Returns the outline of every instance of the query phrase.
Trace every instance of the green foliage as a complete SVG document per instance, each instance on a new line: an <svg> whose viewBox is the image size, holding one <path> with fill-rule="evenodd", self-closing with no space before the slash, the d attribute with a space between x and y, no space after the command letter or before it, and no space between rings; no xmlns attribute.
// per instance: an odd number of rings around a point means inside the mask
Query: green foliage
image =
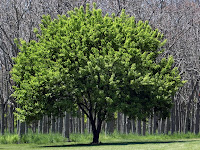
<svg viewBox="0 0 200 150"><path fill-rule="evenodd" d="M43 16L42 24L40 26L41 33L39 35L37 29L34 30L38 37L37 41L26 42L22 40L18 45L21 51L18 56L14 58L15 64L12 70L12 78L16 83L14 95L21 108L16 109L22 118L28 121L39 119L43 114L51 115L49 114L57 115L61 114L65 111L76 112L78 107L82 109L89 118L90 112L97 114L101 120L110 119L116 111L124 113L132 117L137 117L143 119L148 116L153 112L158 113L163 116L167 116L172 104L172 97L178 89L184 83L179 75L177 68L173 68L173 57L165 58L158 62L157 57L163 52L162 47L166 42L160 32L151 28L148 22L136 22L134 17L127 16L123 10L120 17L107 15L103 16L101 10L93 8L91 11L88 5L85 12L83 7L69 12L69 17L63 16L58 16L58 19L53 19L49 16Z"/></svg>
<svg viewBox="0 0 200 150"><path fill-rule="evenodd" d="M4 135L0 137L0 144L17 144L19 141L19 136L15 134L16 135L11 135L13 134L9 135Z"/></svg>
<svg viewBox="0 0 200 150"><path fill-rule="evenodd" d="M67 140L59 134L40 134L28 133L30 134L26 134L21 137L17 134L7 134L0 137L0 144L16 144L21 143L19 144L26 143L43 144L52 143L64 142Z"/></svg>
<svg viewBox="0 0 200 150"><path fill-rule="evenodd" d="M107 135L103 132L100 134L100 138L101 142L106 143L104 142L123 141L129 140L138 142L143 141L141 142L148 141L168 141L172 140L189 139L195 139L200 138L200 134L197 135L193 133L189 133L189 131L187 134L179 133L171 135L172 134L167 135L161 134L148 135L148 134L145 136L140 136L136 134L121 134L116 131L112 134L107 134ZM49 133L51 134L44 134L31 133L24 135L20 140L20 138L18 134L7 134L0 137L0 144L16 144L21 143L19 144L27 143L40 144L59 143L66 142L66 139L60 134L55 134ZM90 142L92 138L92 134L86 133L82 134L71 134L70 137L71 142L80 143L88 143Z"/></svg>

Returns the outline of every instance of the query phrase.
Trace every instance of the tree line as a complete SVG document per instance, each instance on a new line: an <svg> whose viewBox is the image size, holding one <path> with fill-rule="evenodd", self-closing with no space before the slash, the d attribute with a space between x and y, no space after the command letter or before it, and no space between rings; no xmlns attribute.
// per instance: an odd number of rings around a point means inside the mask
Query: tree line
<svg viewBox="0 0 200 150"><path fill-rule="evenodd" d="M135 132L139 134L143 133L144 135L146 130L148 130L150 134L155 132L164 133L187 132L199 133L199 57L199 5L199 1L186 1L182 0L178 1L168 0L153 0L147 1L143 0L139 1L118 0L115 1L103 0L97 2L97 7L102 9L104 14L110 14L114 13L119 15L124 8L128 14L135 17L138 20L148 20L150 24L153 28L157 28L164 34L168 41L165 47L166 51L162 54L163 56L173 55L175 62L174 66L178 67L181 76L183 80L187 80L187 82L176 94L173 98L174 106L171 111L171 116L167 118L163 118L153 115L149 117L148 122L137 120L132 120L123 114L115 114L116 121L104 123L105 131L112 132L112 126L115 125L117 130L123 133ZM10 95L14 92L12 88L13 82L9 73L14 64L12 58L17 56L19 50L13 40L22 38L28 41L36 38L33 32L33 28L39 26L42 14L49 14L52 18L56 18L58 14L63 14L77 6L81 6L86 7L86 3L91 3L96 1L67 1L62 0L54 1L36 1L26 0L22 1L14 0L12 1L2 0L0 6L1 15L0 34L1 66L1 132L3 135L6 128L12 133L17 125L20 133L22 129L26 131L26 125L17 120L14 114L17 105L14 98ZM51 126L52 132L57 131L68 134L70 132L82 132L87 129L89 132L91 129L85 117L80 118L70 117L66 114L64 118L69 124L64 123L67 127L63 128L63 117L59 119L49 118L44 116L42 120L33 124L32 125L33 130L40 129L39 132L48 132ZM46 126L48 122L52 122L50 126ZM57 125L53 126L56 120Z"/></svg>

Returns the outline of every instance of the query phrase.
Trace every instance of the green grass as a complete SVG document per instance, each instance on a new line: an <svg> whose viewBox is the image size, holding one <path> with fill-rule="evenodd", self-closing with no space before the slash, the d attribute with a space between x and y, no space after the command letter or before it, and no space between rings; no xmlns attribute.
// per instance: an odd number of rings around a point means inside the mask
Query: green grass
<svg viewBox="0 0 200 150"><path fill-rule="evenodd" d="M79 144L78 144L74 142L67 143L47 144L42 145L30 144L6 144L0 145L0 149L3 150L51 150L199 150L200 146L200 139L192 139L194 140L189 139L185 140L166 141L162 141L158 142L157 141L147 142L137 142L129 140L125 140L116 142L117 141L113 142L108 141L103 144L99 145Z"/></svg>
<svg viewBox="0 0 200 150"><path fill-rule="evenodd" d="M71 142L66 142L66 139L59 134L30 134L26 135L20 139L16 134L12 135L7 134L3 136L0 136L0 150L57 150L61 150L65 149L70 150L109 150L133 150L131 149L138 150L172 150L200 150L200 134L196 135L191 133L185 134L163 135L154 135L140 136L133 134L124 135L116 132L110 135L106 135L103 132L100 136L100 141L103 142L99 145L93 145L87 144L92 141L92 135L87 133L85 134L71 134L70 137ZM12 144L20 142L22 144Z"/></svg>

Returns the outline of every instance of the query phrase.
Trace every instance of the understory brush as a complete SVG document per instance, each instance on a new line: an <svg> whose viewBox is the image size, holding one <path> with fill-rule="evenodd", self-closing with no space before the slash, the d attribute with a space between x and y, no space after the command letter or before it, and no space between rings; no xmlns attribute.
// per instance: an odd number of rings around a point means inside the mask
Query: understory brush
<svg viewBox="0 0 200 150"><path fill-rule="evenodd" d="M147 134L144 136L139 135L130 133L128 134L121 134L115 131L115 132L111 134L107 134L103 131L100 135L100 141L104 143L105 142L131 141L135 142L160 141L174 141L182 139L195 139L200 138L200 134L189 133L185 134L181 133L171 134L165 135L167 134L152 134L154 135ZM40 144L59 143L68 142L68 139L63 137L61 134L57 133L42 134L34 133L29 133L21 137L17 134L10 134L6 133L5 135L1 136L0 137L0 144L18 144L27 143ZM90 143L92 140L92 134L87 132L83 134L70 134L70 140L71 142L80 143Z"/></svg>
<svg viewBox="0 0 200 150"><path fill-rule="evenodd" d="M0 136L0 144L10 144L27 143L42 144L53 143L64 142L67 140L59 134L41 134L33 133L29 133L20 137L18 134L6 134L2 136Z"/></svg>

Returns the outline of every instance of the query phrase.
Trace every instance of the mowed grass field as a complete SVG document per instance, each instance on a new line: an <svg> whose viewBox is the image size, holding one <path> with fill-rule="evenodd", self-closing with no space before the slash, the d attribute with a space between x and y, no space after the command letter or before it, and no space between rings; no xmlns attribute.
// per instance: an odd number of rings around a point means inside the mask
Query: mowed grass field
<svg viewBox="0 0 200 150"><path fill-rule="evenodd" d="M200 139L183 139L185 140L167 141L163 141L155 142L157 141L145 142L136 142L128 140L112 142L106 142L102 144L98 145L94 145L84 144L79 143L79 144L71 142L69 143L65 143L49 144L45 145L27 144L1 144L0 146L0 150L200 150Z"/></svg>

